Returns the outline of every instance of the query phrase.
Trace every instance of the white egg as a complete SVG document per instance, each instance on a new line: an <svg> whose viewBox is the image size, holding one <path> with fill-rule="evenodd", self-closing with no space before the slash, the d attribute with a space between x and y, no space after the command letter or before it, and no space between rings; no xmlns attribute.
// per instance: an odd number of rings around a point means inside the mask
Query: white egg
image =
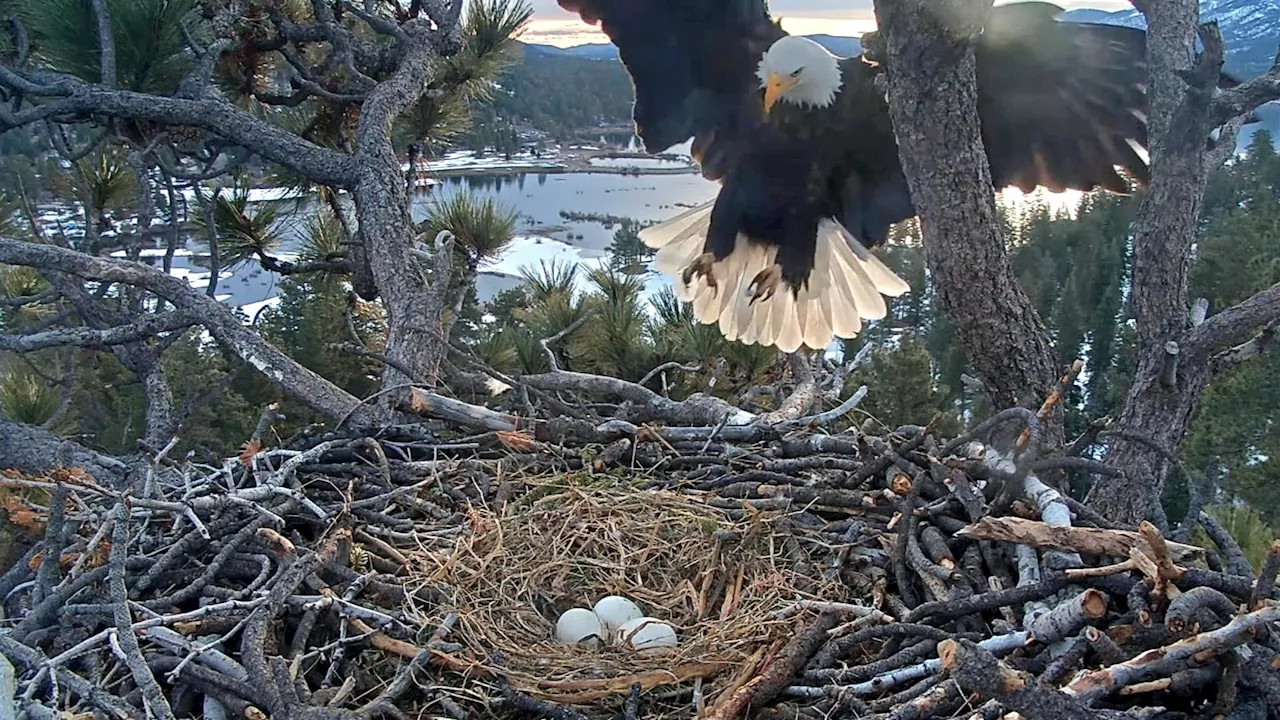
<svg viewBox="0 0 1280 720"><path fill-rule="evenodd" d="M604 634L600 621L592 610L584 608L573 608L564 612L557 620L555 634L558 641L569 644L585 643L593 646L598 643Z"/></svg>
<svg viewBox="0 0 1280 720"><path fill-rule="evenodd" d="M675 631L670 625L651 617L642 617L628 621L618 628L615 634L615 643L620 646L632 648L640 652L654 652L674 648L677 644L677 637Z"/></svg>
<svg viewBox="0 0 1280 720"><path fill-rule="evenodd" d="M594 611L600 621L607 636L612 636L622 625L631 620L643 617L643 613L635 603L623 596L611 595L602 598L595 604Z"/></svg>

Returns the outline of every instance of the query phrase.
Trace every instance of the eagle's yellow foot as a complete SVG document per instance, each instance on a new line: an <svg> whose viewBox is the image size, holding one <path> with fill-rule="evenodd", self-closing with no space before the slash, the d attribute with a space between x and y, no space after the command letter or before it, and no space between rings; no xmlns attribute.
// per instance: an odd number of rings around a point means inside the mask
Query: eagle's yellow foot
<svg viewBox="0 0 1280 720"><path fill-rule="evenodd" d="M775 263L757 274L746 289L752 305L759 300L768 300L773 296L782 280L782 271L780 265Z"/></svg>
<svg viewBox="0 0 1280 720"><path fill-rule="evenodd" d="M694 277L705 277L707 283L714 291L718 290L718 284L712 270L716 259L713 253L703 253L693 260L684 270L682 274L682 279L685 285L691 285Z"/></svg>

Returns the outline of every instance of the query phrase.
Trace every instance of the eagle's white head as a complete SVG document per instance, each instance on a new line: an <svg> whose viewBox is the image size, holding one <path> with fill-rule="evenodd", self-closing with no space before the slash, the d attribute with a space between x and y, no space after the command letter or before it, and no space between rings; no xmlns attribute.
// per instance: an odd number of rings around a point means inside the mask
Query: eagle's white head
<svg viewBox="0 0 1280 720"><path fill-rule="evenodd" d="M778 100L783 100L800 106L825 107L831 105L842 84L841 72L838 59L817 42L804 37L788 35L778 40L764 53L758 68L757 75L764 90L764 105L766 114Z"/></svg>

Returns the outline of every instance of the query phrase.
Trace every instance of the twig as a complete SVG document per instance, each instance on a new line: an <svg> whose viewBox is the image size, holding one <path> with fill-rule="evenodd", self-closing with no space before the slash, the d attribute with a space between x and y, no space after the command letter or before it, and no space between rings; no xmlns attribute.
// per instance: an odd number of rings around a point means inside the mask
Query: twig
<svg viewBox="0 0 1280 720"><path fill-rule="evenodd" d="M129 522L126 500L122 499L115 507L112 546L109 555L109 582L113 608L116 633L120 645L125 655L124 659L131 675L141 691L148 713L164 720L176 720L168 701L146 662L133 629L133 621L128 608L128 596L125 581L127 548L129 539L128 526Z"/></svg>

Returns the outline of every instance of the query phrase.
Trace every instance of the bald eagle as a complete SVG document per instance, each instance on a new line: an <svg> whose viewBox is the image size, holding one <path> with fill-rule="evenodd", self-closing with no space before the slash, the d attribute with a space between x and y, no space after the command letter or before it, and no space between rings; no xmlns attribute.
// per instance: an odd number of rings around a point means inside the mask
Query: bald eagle
<svg viewBox="0 0 1280 720"><path fill-rule="evenodd" d="M899 297L910 288L870 251L886 241L890 226L917 214L900 163L884 91L875 81L883 68L864 54L842 60L811 39L786 34L770 17L764 0L558 0L562 7L601 27L615 45L635 87L634 124L646 152L657 153L693 138L692 153L704 177L722 184L715 200L641 231L640 240L656 250L655 267L672 278L677 297L691 303L698 322L717 323L725 338L795 351L801 346L825 349L835 337L854 338L864 321L886 316L885 297ZM975 47L978 114L994 187L1127 191L1148 181L1145 31L1125 27L1058 21L1062 8L1043 2L1021 2L992 8Z"/></svg>

